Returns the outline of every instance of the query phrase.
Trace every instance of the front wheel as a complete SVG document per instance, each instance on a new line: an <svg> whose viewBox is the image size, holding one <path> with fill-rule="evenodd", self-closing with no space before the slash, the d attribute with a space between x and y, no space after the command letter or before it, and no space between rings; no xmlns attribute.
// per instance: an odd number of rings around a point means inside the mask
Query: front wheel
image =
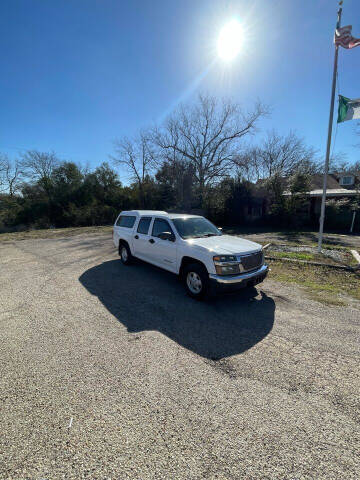
<svg viewBox="0 0 360 480"><path fill-rule="evenodd" d="M202 265L194 263L196 264L191 264L186 267L184 273L184 281L187 294L193 298L200 300L204 298L209 292L209 278L208 273Z"/></svg>
<svg viewBox="0 0 360 480"><path fill-rule="evenodd" d="M128 265L130 264L132 260L132 256L129 248L127 244L123 243L120 243L119 246L119 255L121 260L124 265Z"/></svg>

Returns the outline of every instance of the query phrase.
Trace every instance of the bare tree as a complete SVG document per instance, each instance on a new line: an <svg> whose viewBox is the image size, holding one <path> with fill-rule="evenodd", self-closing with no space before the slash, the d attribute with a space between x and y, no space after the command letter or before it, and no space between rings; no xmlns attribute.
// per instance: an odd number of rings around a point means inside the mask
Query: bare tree
<svg viewBox="0 0 360 480"><path fill-rule="evenodd" d="M347 154L341 151L334 154L330 157L329 173L334 173L355 173L360 171L360 161L352 163L347 160Z"/></svg>
<svg viewBox="0 0 360 480"><path fill-rule="evenodd" d="M6 192L11 196L12 196L19 190L23 175L20 161L17 158L15 161L11 162L9 158L4 155L0 155L0 186L2 190Z"/></svg>
<svg viewBox="0 0 360 480"><path fill-rule="evenodd" d="M23 173L20 162L17 158L13 163L8 162L5 174L6 184L8 191L10 196L12 196L19 190L21 183L23 179Z"/></svg>
<svg viewBox="0 0 360 480"><path fill-rule="evenodd" d="M283 176L287 176L291 175L297 171L302 170L308 171L311 169L315 159L315 150L311 147L306 146L304 140L291 131L288 135L284 136L279 135L274 130L267 133L267 136L259 150L259 155L261 159L259 172L260 178L269 178L276 174Z"/></svg>
<svg viewBox="0 0 360 480"><path fill-rule="evenodd" d="M0 153L0 191L2 191L6 182L5 181L5 174L8 162L8 159L6 155Z"/></svg>
<svg viewBox="0 0 360 480"><path fill-rule="evenodd" d="M200 201L203 201L206 187L217 182L229 174L234 165L233 160L239 149L240 140L246 135L254 132L257 121L268 112L260 103L256 105L252 112L244 112L239 105L228 100L219 102L215 97L200 95L197 102L193 105L182 105L168 118L162 128L154 132L154 141L160 148L165 158L169 158L176 153L188 162L193 165L195 178L199 189Z"/></svg>
<svg viewBox="0 0 360 480"><path fill-rule="evenodd" d="M54 152L40 152L36 150L28 150L22 157L21 162L22 168L24 172L31 180L35 181L42 180L46 180L50 179L52 173L55 168L59 166L60 162Z"/></svg>
<svg viewBox="0 0 360 480"><path fill-rule="evenodd" d="M123 165L126 169L130 176L131 180L137 184L139 191L139 199L140 207L144 207L144 185L147 179L153 172L153 170L157 163L154 151L148 133L142 130L139 135L132 139L125 137L114 142L115 151L115 155L110 156L115 165Z"/></svg>
<svg viewBox="0 0 360 480"><path fill-rule="evenodd" d="M263 171L263 165L261 151L259 147L250 146L244 149L245 150L234 157L234 163L236 166L236 171L237 177L243 178L247 181L256 183L262 177Z"/></svg>

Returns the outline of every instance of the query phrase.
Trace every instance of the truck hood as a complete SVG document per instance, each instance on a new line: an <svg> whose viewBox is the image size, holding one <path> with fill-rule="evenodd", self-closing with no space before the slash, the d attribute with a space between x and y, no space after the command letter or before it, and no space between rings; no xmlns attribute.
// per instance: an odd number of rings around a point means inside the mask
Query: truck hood
<svg viewBox="0 0 360 480"><path fill-rule="evenodd" d="M186 240L189 244L194 246L201 247L215 254L245 254L260 250L262 247L260 244L238 237L227 235L222 235L220 236L216 236L201 238L197 238Z"/></svg>

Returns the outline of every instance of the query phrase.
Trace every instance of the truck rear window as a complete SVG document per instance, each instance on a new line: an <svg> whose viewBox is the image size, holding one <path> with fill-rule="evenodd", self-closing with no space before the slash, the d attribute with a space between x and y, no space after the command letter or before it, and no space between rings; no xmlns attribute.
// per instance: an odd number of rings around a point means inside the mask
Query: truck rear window
<svg viewBox="0 0 360 480"><path fill-rule="evenodd" d="M120 216L116 223L116 226L130 228L132 228L134 225L136 218L135 216Z"/></svg>
<svg viewBox="0 0 360 480"><path fill-rule="evenodd" d="M142 217L139 222L137 230L137 232L143 234L147 234L149 229L150 224L152 219L152 217Z"/></svg>

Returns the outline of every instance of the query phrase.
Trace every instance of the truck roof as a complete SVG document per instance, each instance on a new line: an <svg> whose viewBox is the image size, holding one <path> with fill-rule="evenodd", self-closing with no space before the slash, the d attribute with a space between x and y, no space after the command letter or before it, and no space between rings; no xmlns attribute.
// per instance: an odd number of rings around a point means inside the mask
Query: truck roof
<svg viewBox="0 0 360 480"><path fill-rule="evenodd" d="M151 216L155 215L167 217L171 219L189 217L200 217L197 215L182 213L169 213L164 211L148 210L131 210L129 211L123 211L122 210L121 215L144 216L151 215Z"/></svg>
<svg viewBox="0 0 360 480"><path fill-rule="evenodd" d="M122 210L121 215L130 215L134 216L134 215L138 216L149 215L163 215L167 216L168 215L167 212L163 211L149 210L131 210L129 211L123 211Z"/></svg>
<svg viewBox="0 0 360 480"><path fill-rule="evenodd" d="M201 217L198 215L183 213L170 213L169 212L168 217L172 219L179 218Z"/></svg>

